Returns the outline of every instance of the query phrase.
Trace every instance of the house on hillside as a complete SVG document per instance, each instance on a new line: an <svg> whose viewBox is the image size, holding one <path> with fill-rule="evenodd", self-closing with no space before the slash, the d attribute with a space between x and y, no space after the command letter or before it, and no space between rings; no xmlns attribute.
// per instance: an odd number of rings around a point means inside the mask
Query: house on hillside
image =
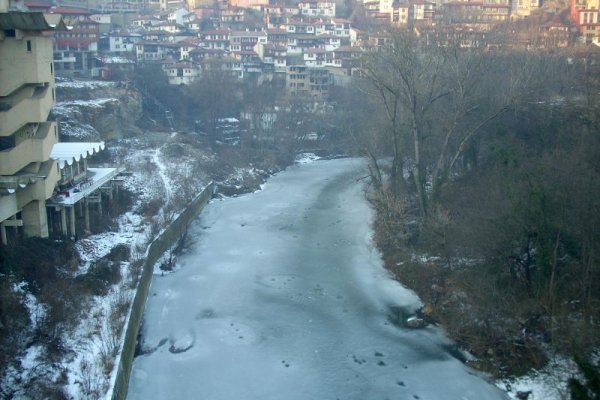
<svg viewBox="0 0 600 400"><path fill-rule="evenodd" d="M306 50L303 54L303 60L305 65L311 67L326 67L326 50L322 48L311 48Z"/></svg>
<svg viewBox="0 0 600 400"><path fill-rule="evenodd" d="M199 46L198 48L192 49L189 53L189 59L197 62L201 62L208 61L212 59L221 59L229 54L227 51L219 49L211 49Z"/></svg>
<svg viewBox="0 0 600 400"><path fill-rule="evenodd" d="M205 32L200 35L201 41L200 45L205 48L212 49L216 49L228 51L230 50L230 43L231 31L228 29L218 29Z"/></svg>
<svg viewBox="0 0 600 400"><path fill-rule="evenodd" d="M135 43L142 41L142 36L138 33L131 32L127 30L121 30L119 31L111 32L100 38L98 46L100 51L114 55L133 54L135 53Z"/></svg>
<svg viewBox="0 0 600 400"><path fill-rule="evenodd" d="M579 34L580 42L590 44L600 45L600 17L599 13L600 5L600 0L571 0L570 8L571 14L571 20L577 29Z"/></svg>
<svg viewBox="0 0 600 400"><path fill-rule="evenodd" d="M262 60L263 66L263 71L278 72L284 72L287 64L287 46L283 46L270 43L264 44L260 43L255 46L255 50L258 56Z"/></svg>
<svg viewBox="0 0 600 400"><path fill-rule="evenodd" d="M317 68L304 65L288 65L286 73L286 93L290 96L296 96L321 100L325 99L328 95L330 89L333 84L333 80L330 72L325 68Z"/></svg>
<svg viewBox="0 0 600 400"><path fill-rule="evenodd" d="M230 36L230 43L229 47L230 51L234 52L245 51L253 51L256 44L258 43L267 44L267 33L262 31L257 32L247 31L231 31Z"/></svg>
<svg viewBox="0 0 600 400"><path fill-rule="evenodd" d="M74 26L69 30L55 32L54 53L54 59L57 75L61 76L82 76L91 77L92 69L98 67L96 60L98 53L98 43L100 39L98 23L86 18L76 19Z"/></svg>
<svg viewBox="0 0 600 400"><path fill-rule="evenodd" d="M298 9L300 10L300 14L304 16L317 17L325 17L334 18L336 14L336 5L335 1L323 0L311 0L298 3Z"/></svg>
<svg viewBox="0 0 600 400"><path fill-rule="evenodd" d="M269 43L278 46L287 46L287 37L288 35L286 31L282 29L268 29L267 32L267 43Z"/></svg>
<svg viewBox="0 0 600 400"><path fill-rule="evenodd" d="M188 85L192 83L201 76L201 69L199 64L191 61L168 61L163 64L163 69L165 72L171 85Z"/></svg>
<svg viewBox="0 0 600 400"><path fill-rule="evenodd" d="M119 80L126 79L126 77L133 73L135 69L135 61L127 57L104 55L98 57L97 62L99 66L92 71L92 77L107 80Z"/></svg>
<svg viewBox="0 0 600 400"><path fill-rule="evenodd" d="M72 7L54 6L48 10L49 15L50 14L60 15L67 26L73 26L80 22L90 18L92 14L88 9Z"/></svg>

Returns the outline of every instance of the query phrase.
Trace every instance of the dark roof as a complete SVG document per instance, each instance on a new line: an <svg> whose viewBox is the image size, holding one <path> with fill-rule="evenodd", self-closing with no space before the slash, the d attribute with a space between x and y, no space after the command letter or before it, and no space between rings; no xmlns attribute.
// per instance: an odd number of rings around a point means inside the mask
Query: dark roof
<svg viewBox="0 0 600 400"><path fill-rule="evenodd" d="M42 12L10 12L6 13L0 13L0 29L6 30L15 29L34 31L52 30L54 28L48 24Z"/></svg>

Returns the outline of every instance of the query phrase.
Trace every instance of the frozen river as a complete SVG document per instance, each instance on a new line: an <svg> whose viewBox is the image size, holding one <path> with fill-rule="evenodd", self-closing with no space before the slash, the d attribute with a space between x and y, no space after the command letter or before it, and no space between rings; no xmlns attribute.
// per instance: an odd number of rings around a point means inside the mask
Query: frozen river
<svg viewBox="0 0 600 400"><path fill-rule="evenodd" d="M296 165L270 179L261 192L212 202L190 229L192 244L179 261L180 269L176 273L154 277L146 309L143 331L145 347L156 349L135 359L128 399L270 400L382 399L505 399L504 394L478 376L449 354L447 341L437 328L410 330L397 326L396 307L411 310L420 307L419 298L390 278L382 266L380 255L372 246L370 225L373 215L364 198L362 182L356 179L366 175L364 162L355 158Z"/></svg>

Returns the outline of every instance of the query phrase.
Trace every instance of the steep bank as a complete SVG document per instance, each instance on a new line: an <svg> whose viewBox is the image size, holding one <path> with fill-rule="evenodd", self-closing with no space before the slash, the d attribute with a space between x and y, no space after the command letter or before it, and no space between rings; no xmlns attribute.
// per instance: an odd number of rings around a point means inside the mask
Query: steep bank
<svg viewBox="0 0 600 400"><path fill-rule="evenodd" d="M142 133L135 124L143 117L142 98L141 94L131 86L125 83L97 81L77 81L58 79L56 85L56 93L58 101L53 110L53 117L59 121L63 140L70 141L109 141L138 135Z"/></svg>

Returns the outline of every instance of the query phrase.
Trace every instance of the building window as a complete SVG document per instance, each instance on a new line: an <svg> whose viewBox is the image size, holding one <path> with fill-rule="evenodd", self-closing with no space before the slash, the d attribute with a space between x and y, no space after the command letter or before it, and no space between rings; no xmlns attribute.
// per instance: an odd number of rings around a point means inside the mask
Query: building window
<svg viewBox="0 0 600 400"><path fill-rule="evenodd" d="M26 43L27 51L30 52L32 51L32 45L31 40L27 40Z"/></svg>

